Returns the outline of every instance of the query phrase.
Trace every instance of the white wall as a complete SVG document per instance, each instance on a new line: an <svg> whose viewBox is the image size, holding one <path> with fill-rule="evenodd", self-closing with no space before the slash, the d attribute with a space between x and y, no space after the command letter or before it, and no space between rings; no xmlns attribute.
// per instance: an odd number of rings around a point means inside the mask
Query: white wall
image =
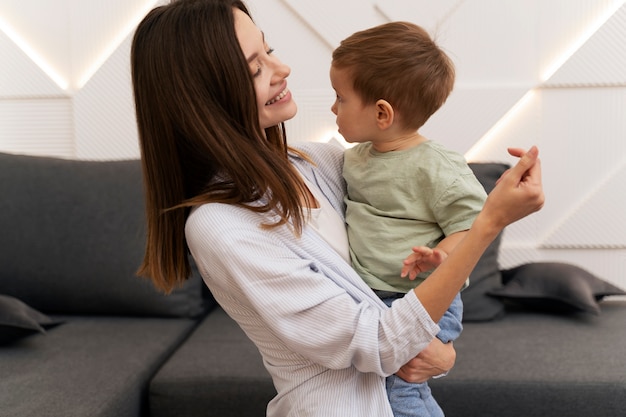
<svg viewBox="0 0 626 417"><path fill-rule="evenodd" d="M289 83L300 108L299 115L287 124L291 141L328 139L335 131L334 118L329 109L334 97L327 76L332 49L351 32L391 20L409 20L426 27L453 58L458 72L456 88L447 103L425 126L422 133L466 155L469 161L510 161L505 147L540 145L547 198L545 210L506 229L501 258L503 268L537 260L560 260L580 265L621 286L626 287L626 200L626 26L626 0L247 0L254 17L278 56L293 67ZM138 157L128 59L132 28L158 0L0 0L0 151L90 159L116 159Z"/></svg>

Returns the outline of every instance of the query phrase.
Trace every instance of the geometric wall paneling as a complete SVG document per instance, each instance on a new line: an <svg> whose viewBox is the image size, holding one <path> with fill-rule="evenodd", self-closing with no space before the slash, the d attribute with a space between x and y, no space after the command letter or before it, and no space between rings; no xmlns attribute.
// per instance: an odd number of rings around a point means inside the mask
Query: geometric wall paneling
<svg viewBox="0 0 626 417"><path fill-rule="evenodd" d="M81 89L74 95L74 111L76 139L76 158L81 159L117 160L139 157L138 141L131 79L130 74L130 49L132 38L132 33L122 43Z"/></svg>
<svg viewBox="0 0 626 417"><path fill-rule="evenodd" d="M20 154L45 155L69 158L73 156L74 149L73 134L72 104L70 98L38 98L36 99L0 100L0 151Z"/></svg>
<svg viewBox="0 0 626 417"><path fill-rule="evenodd" d="M156 0L71 0L70 17L72 24L72 60L73 88L81 88L95 71L134 29L138 23L155 5Z"/></svg>
<svg viewBox="0 0 626 417"><path fill-rule="evenodd" d="M535 22L539 40L540 64L538 68L541 81L545 81L565 63L602 25L624 2L624 0L554 0L541 2L541 11Z"/></svg>
<svg viewBox="0 0 626 417"><path fill-rule="evenodd" d="M541 213L548 231L574 207L578 206L598 187L606 181L608 174L622 168L626 151L626 88L564 88L542 89L542 137L543 183L547 197L545 205ZM623 198L624 193L617 193Z"/></svg>
<svg viewBox="0 0 626 417"><path fill-rule="evenodd" d="M57 0L53 1L45 0L1 0L0 5L0 32L5 31L21 49L27 51L35 63L46 70L58 85L63 89L68 87L71 76L71 29L72 25L69 12L71 0Z"/></svg>
<svg viewBox="0 0 626 417"><path fill-rule="evenodd" d="M457 85L447 101L427 122L419 132L428 138L438 141L460 153L465 153L469 150L522 98L527 91L527 88L472 88ZM506 148L501 148L498 152L494 161L501 161L507 157ZM471 157L473 161L492 159L481 152Z"/></svg>
<svg viewBox="0 0 626 417"><path fill-rule="evenodd" d="M54 2L47 0L29 0L28 4L22 0L3 0L0 5L1 23L6 24L13 33L24 43L24 47L30 49L41 58L42 64L51 68L62 81L55 80L64 88L75 90L81 87L95 70L128 34L137 23L155 4L155 0L59 0Z"/></svg>
<svg viewBox="0 0 626 417"><path fill-rule="evenodd" d="M0 30L0 54L1 58L0 73L0 99L4 99L11 98L65 96L66 92L62 89L21 49L4 33Z"/></svg>
<svg viewBox="0 0 626 417"><path fill-rule="evenodd" d="M466 159L471 162L505 162L512 165L517 162L517 158L510 156L506 149L510 147L527 149L534 145L539 146L543 155L546 144L542 140L541 124L542 120L542 92L538 90L531 90L524 93L514 105L503 108L506 113L503 117L493 123L488 130L465 154Z"/></svg>
<svg viewBox="0 0 626 417"><path fill-rule="evenodd" d="M390 21L395 21L399 20L410 21L423 27L432 35L437 35L439 27L457 8L465 0L440 0L436 1L426 0L416 0L408 2L389 0L378 0L374 2L376 8Z"/></svg>
<svg viewBox="0 0 626 417"><path fill-rule="evenodd" d="M626 85L626 5L622 5L616 12L609 17L606 21L544 84L544 86L551 87L580 86L599 86Z"/></svg>
<svg viewBox="0 0 626 417"><path fill-rule="evenodd" d="M467 0L460 3L437 30L436 37L438 42L450 56L457 68L457 83L478 86L488 86L492 88L533 87L537 82L537 65L538 55L536 30L531 22L535 21L539 13L538 0L503 1L499 0L487 0L471 1Z"/></svg>
<svg viewBox="0 0 626 417"><path fill-rule="evenodd" d="M354 32L382 23L386 21L371 3L360 0L318 0L314 1L306 0L282 0L283 4L291 9L294 14L318 36L324 41L331 50L338 46L339 42ZM354 16L356 10L358 10L358 18L349 18Z"/></svg>
<svg viewBox="0 0 626 417"><path fill-rule="evenodd" d="M622 164L616 172L610 172L608 177L594 188L593 192L582 199L580 203L569 212L563 213L561 219L543 240L540 245L543 249L553 247L566 248L610 249L615 248L626 249L626 222L624 218L626 211L626 199L624 191L626 182L626 157Z"/></svg>

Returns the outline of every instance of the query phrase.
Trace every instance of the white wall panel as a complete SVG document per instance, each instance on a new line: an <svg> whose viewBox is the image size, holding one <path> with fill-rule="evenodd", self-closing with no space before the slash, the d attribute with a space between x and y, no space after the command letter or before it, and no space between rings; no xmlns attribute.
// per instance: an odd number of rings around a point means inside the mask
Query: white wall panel
<svg viewBox="0 0 626 417"><path fill-rule="evenodd" d="M153 0L70 0L71 39L72 88L79 89L87 82L90 77L109 57L132 30L143 16L157 2Z"/></svg>
<svg viewBox="0 0 626 417"><path fill-rule="evenodd" d="M12 32L48 66L67 82L71 77L71 41L70 0L1 0L0 5L0 28L6 24L5 30Z"/></svg>
<svg viewBox="0 0 626 417"><path fill-rule="evenodd" d="M10 39L2 32L0 32L0 55L1 59L0 72L0 99L23 97L34 97L65 96L66 93Z"/></svg>
<svg viewBox="0 0 626 417"><path fill-rule="evenodd" d="M318 0L314 1L306 0L282 0L285 6L289 7L295 14L299 16L303 23L318 36L331 48L337 47L340 41L354 32L386 21L385 16L380 15L372 2L364 2L360 0ZM354 18L356 12L358 19ZM352 16L352 18L345 17Z"/></svg>
<svg viewBox="0 0 626 417"><path fill-rule="evenodd" d="M532 20L537 28L537 41L540 52L540 62L539 71L542 81L550 77L545 74L552 74L575 53L581 42L594 34L597 29L601 28L602 24L610 14L623 4L625 0L537 0L541 2L537 14Z"/></svg>
<svg viewBox="0 0 626 417"><path fill-rule="evenodd" d="M599 86L626 85L626 5L624 5L582 45L572 58L565 63L544 85L553 87L565 86Z"/></svg>
<svg viewBox="0 0 626 417"><path fill-rule="evenodd" d="M615 248L626 249L626 222L623 217L626 212L626 199L623 192L626 184L626 157L623 158L616 172L610 172L606 179L595 186L593 191L574 206L572 210L563 214L557 225L542 242L542 247L608 249Z"/></svg>
<svg viewBox="0 0 626 417"><path fill-rule="evenodd" d="M548 199L542 213L542 217L546 231L550 230L595 190L605 182L608 173L615 172L622 165L626 150L626 88L585 88L583 89L548 89L543 91L542 150L544 184ZM620 192L620 198L626 199L624 194ZM601 207L603 201L595 201ZM578 227L572 223L570 227Z"/></svg>
<svg viewBox="0 0 626 417"><path fill-rule="evenodd" d="M38 99L0 100L0 152L37 155L45 155L70 158L74 153L72 103L68 98L53 99Z"/></svg>
<svg viewBox="0 0 626 417"><path fill-rule="evenodd" d="M460 153L466 153L520 100L528 90L524 88L511 88L507 87L495 88L475 88L460 86L455 89L442 108L432 116L422 129L421 133L430 139L438 141ZM496 154L487 156L481 153L479 157L471 157L472 161L484 160L488 159L499 161L507 157L499 145Z"/></svg>
<svg viewBox="0 0 626 417"><path fill-rule="evenodd" d="M537 0L512 1L490 0L479 0L475 1L464 1L447 20L438 35L439 42L450 54L457 67L457 81L460 86L464 84L490 86L524 87L529 88L536 84L538 59L536 19L540 11Z"/></svg>
<svg viewBox="0 0 626 417"><path fill-rule="evenodd" d="M399 0L379 0L374 2L376 8L389 20L399 20L410 21L423 27L434 36L438 37L440 30L449 17L461 6L464 0L441 0L437 1L425 0L415 0L410 2Z"/></svg>
<svg viewBox="0 0 626 417"><path fill-rule="evenodd" d="M126 159L139 157L138 139L130 73L130 57L131 36L129 36L115 52L76 95L74 99L75 111L76 141L76 157L80 159Z"/></svg>

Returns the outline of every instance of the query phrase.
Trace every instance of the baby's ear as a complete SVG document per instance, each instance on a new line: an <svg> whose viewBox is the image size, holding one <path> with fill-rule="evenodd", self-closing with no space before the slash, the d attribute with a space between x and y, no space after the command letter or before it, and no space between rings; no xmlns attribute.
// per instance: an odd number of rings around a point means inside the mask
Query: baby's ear
<svg viewBox="0 0 626 417"><path fill-rule="evenodd" d="M394 110L390 103L384 99L380 99L376 101L376 115L378 127L382 130L389 128L393 123L395 115Z"/></svg>

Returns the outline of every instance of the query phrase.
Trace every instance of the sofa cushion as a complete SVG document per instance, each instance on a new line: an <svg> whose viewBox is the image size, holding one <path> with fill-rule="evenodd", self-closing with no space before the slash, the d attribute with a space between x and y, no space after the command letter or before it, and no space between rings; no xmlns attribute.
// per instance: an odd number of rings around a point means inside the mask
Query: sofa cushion
<svg viewBox="0 0 626 417"><path fill-rule="evenodd" d="M19 300L13 297L0 294L0 345L6 345L34 333L45 333L45 328L56 325L59 321L54 320L36 310Z"/></svg>
<svg viewBox="0 0 626 417"><path fill-rule="evenodd" d="M263 364L259 351L237 324L219 307L211 311L185 343L174 354L153 378L150 387L150 417L184 416L189 417L222 417L265 416L268 402L277 394L271 379Z"/></svg>
<svg viewBox="0 0 626 417"><path fill-rule="evenodd" d="M51 316L65 322L46 334L35 334L0 349L0 416L92 417L130 417L147 416L147 388L149 379L195 327L196 320L185 318Z"/></svg>
<svg viewBox="0 0 626 417"><path fill-rule="evenodd" d="M498 257L502 234L500 234L489 246L476 265L469 278L469 286L461 292L461 296L464 305L463 322L478 321L486 321L501 317L504 313L504 306L501 301L487 295L490 290L501 286L501 276L498 261ZM469 165L487 193L491 192L497 180L510 166L502 163L470 163Z"/></svg>
<svg viewBox="0 0 626 417"><path fill-rule="evenodd" d="M446 377L430 380L429 384L434 395L447 417L483 417L487 416L510 417L535 417L552 416L585 417L593 416L612 417L623 416L626 409L626 363L622 349L626 344L626 331L624 324L626 300L607 300L601 304L602 315L577 314L561 315L521 310L509 310L502 319L484 323L466 323L463 334L455 343L457 354L455 366Z"/></svg>
<svg viewBox="0 0 626 417"><path fill-rule="evenodd" d="M202 294L203 283L198 273L181 289L168 296L159 293L147 279L139 278L135 274L143 258L145 241L144 206L141 167L138 160L116 161L82 161L45 157L0 154L0 266L0 293L13 296L46 314L101 314L190 317L202 314L208 306Z"/></svg>
<svg viewBox="0 0 626 417"><path fill-rule="evenodd" d="M566 313L577 311L595 314L601 313L598 302L606 296L613 295L626 295L626 292L578 266L559 262L537 262L522 265L517 267L502 271L504 287L491 290L489 294L502 300L508 301L521 306L548 311Z"/></svg>

